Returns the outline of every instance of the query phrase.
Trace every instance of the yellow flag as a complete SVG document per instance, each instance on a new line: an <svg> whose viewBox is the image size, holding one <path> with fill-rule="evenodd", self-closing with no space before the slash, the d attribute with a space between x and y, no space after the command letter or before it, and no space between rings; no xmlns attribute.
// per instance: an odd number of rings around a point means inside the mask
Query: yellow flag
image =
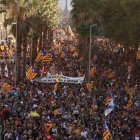
<svg viewBox="0 0 140 140"><path fill-rule="evenodd" d="M34 117L39 117L40 115L35 111L31 111L29 115L29 116Z"/></svg>
<svg viewBox="0 0 140 140"><path fill-rule="evenodd" d="M132 88L128 89L127 90L127 94L132 95L135 93L135 90Z"/></svg>
<svg viewBox="0 0 140 140"><path fill-rule="evenodd" d="M54 87L54 91L55 93L58 89L58 84L60 80L61 76L58 76L56 79L56 83Z"/></svg>
<svg viewBox="0 0 140 140"><path fill-rule="evenodd" d="M10 85L6 83L2 83L2 87L1 92L3 94L5 94L9 92L11 87Z"/></svg>
<svg viewBox="0 0 140 140"><path fill-rule="evenodd" d="M56 79L57 84L60 80L61 76L58 76Z"/></svg>
<svg viewBox="0 0 140 140"><path fill-rule="evenodd" d="M87 83L87 85L86 86L88 91L91 92L92 92L93 88L93 84L91 83Z"/></svg>
<svg viewBox="0 0 140 140"><path fill-rule="evenodd" d="M0 45L1 50L4 51L5 49L6 48L2 45L1 47Z"/></svg>

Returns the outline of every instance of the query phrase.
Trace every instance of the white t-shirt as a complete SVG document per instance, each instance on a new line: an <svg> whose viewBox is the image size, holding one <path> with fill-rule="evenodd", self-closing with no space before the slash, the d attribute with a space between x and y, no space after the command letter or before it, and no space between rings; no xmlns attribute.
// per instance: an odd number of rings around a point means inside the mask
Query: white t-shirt
<svg viewBox="0 0 140 140"><path fill-rule="evenodd" d="M135 139L136 140L140 140L140 138L136 136Z"/></svg>
<svg viewBox="0 0 140 140"><path fill-rule="evenodd" d="M82 137L87 138L88 132L86 131L82 131L81 134Z"/></svg>

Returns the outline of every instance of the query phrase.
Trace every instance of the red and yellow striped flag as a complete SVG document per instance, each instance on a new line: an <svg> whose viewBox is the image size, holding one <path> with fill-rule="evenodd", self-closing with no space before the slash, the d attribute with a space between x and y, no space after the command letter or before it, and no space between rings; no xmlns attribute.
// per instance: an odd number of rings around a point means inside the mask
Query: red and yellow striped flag
<svg viewBox="0 0 140 140"><path fill-rule="evenodd" d="M47 55L43 57L42 62L48 62L52 61L52 58L50 53L48 54Z"/></svg>
<svg viewBox="0 0 140 140"><path fill-rule="evenodd" d="M38 74L37 73L35 68L31 66L27 72L26 74L26 78L29 80L32 80L34 78L36 78L34 77Z"/></svg>
<svg viewBox="0 0 140 140"><path fill-rule="evenodd" d="M56 83L54 87L54 91L55 93L58 89L58 84L60 80L61 77L59 75L56 79Z"/></svg>
<svg viewBox="0 0 140 140"><path fill-rule="evenodd" d="M103 140L111 140L112 139L111 136L109 129L107 125L106 120L103 126Z"/></svg>
<svg viewBox="0 0 140 140"><path fill-rule="evenodd" d="M53 113L55 116L61 114L60 109L55 109L53 112Z"/></svg>
<svg viewBox="0 0 140 140"><path fill-rule="evenodd" d="M111 100L112 99L108 96L106 99L105 104L107 106L110 104Z"/></svg>
<svg viewBox="0 0 140 140"><path fill-rule="evenodd" d="M46 51L45 50L41 50L38 54L36 58L35 62L38 62L42 60L44 56L45 58L46 54Z"/></svg>
<svg viewBox="0 0 140 140"><path fill-rule="evenodd" d="M90 71L90 76L93 77L95 73L94 66Z"/></svg>
<svg viewBox="0 0 140 140"><path fill-rule="evenodd" d="M133 100L131 96L130 98L127 105L127 109L130 109L131 108L133 104Z"/></svg>
<svg viewBox="0 0 140 140"><path fill-rule="evenodd" d="M48 121L45 125L45 129L48 133L53 126L53 123L50 121Z"/></svg>

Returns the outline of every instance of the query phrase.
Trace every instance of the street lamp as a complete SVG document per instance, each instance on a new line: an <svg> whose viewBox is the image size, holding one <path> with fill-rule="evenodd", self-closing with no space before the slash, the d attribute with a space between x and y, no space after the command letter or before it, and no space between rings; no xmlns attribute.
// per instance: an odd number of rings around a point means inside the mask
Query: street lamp
<svg viewBox="0 0 140 140"><path fill-rule="evenodd" d="M90 40L89 53L89 61L88 74L88 82L90 82L90 69L91 65L90 67L91 63L91 50L92 36L92 28L96 26L97 26L97 24L94 24L90 25Z"/></svg>
<svg viewBox="0 0 140 140"><path fill-rule="evenodd" d="M17 76L17 22L13 22L15 23L12 23L12 25L16 25L16 45L15 58L15 84L16 86Z"/></svg>

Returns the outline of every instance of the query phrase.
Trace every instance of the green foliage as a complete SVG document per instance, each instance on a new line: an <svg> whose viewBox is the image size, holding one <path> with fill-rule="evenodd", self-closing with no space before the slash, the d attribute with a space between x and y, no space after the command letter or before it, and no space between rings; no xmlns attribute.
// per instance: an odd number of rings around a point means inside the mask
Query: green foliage
<svg viewBox="0 0 140 140"><path fill-rule="evenodd" d="M85 24L87 25L82 25L77 27L77 32L84 37L85 36L89 36L90 30L90 24ZM93 36L98 36L102 33L101 32L100 28L96 25L93 27L92 28L92 32L91 32Z"/></svg>
<svg viewBox="0 0 140 140"><path fill-rule="evenodd" d="M7 7L8 11L10 15L10 17L6 22L5 25L7 25L7 21L8 23L9 24L8 20L9 21L11 21L10 19L14 19L13 21L26 22L30 25L31 28L37 30L38 27L39 29L39 26L47 27L51 29L55 28L55 27L57 24L57 9L58 0L23 0L17 0L19 1L13 0L1 0L1 3L5 4ZM34 25L35 24L37 25Z"/></svg>
<svg viewBox="0 0 140 140"><path fill-rule="evenodd" d="M99 0L72 0L72 4L71 2L73 8L71 12L72 16L72 20L74 25L75 26L78 33L82 36L89 35L89 28L91 24L95 24L100 25L101 18L100 17L99 13L100 5L101 1Z"/></svg>
<svg viewBox="0 0 140 140"><path fill-rule="evenodd" d="M54 29L57 24L57 12L58 14L57 9L58 0L41 0L39 1L38 1L37 5L32 8L33 12L34 11L33 15L32 12L30 13L32 18L36 16L39 20L38 23L40 20L40 23L48 27L49 28Z"/></svg>
<svg viewBox="0 0 140 140"><path fill-rule="evenodd" d="M88 51L89 42L90 30L90 25L96 24L96 26L92 27L92 35L95 36L99 35L101 33L100 29L101 25L101 21L100 12L99 12L101 8L101 0L72 0L72 2L71 3L73 8L71 12L72 22L78 34L78 38L79 42L78 47L81 52L87 57L86 51L87 53Z"/></svg>
<svg viewBox="0 0 140 140"><path fill-rule="evenodd" d="M74 25L79 36L80 42L80 44L83 39L87 40L87 37L89 37L89 28L91 24L97 24L97 27L92 30L93 35L99 35L101 32L100 28L101 29L106 37L116 42L128 46L126 45L133 46L137 46L140 42L140 0L72 0L72 6L73 8L71 12L72 16L73 25ZM86 41L82 41L84 42L86 42ZM83 44L86 45L88 44Z"/></svg>
<svg viewBox="0 0 140 140"><path fill-rule="evenodd" d="M138 46L138 45L140 42L140 4L140 0L104 0L102 3L102 8L101 13L103 20L103 25L106 38L107 37L119 43L126 45L133 45Z"/></svg>

